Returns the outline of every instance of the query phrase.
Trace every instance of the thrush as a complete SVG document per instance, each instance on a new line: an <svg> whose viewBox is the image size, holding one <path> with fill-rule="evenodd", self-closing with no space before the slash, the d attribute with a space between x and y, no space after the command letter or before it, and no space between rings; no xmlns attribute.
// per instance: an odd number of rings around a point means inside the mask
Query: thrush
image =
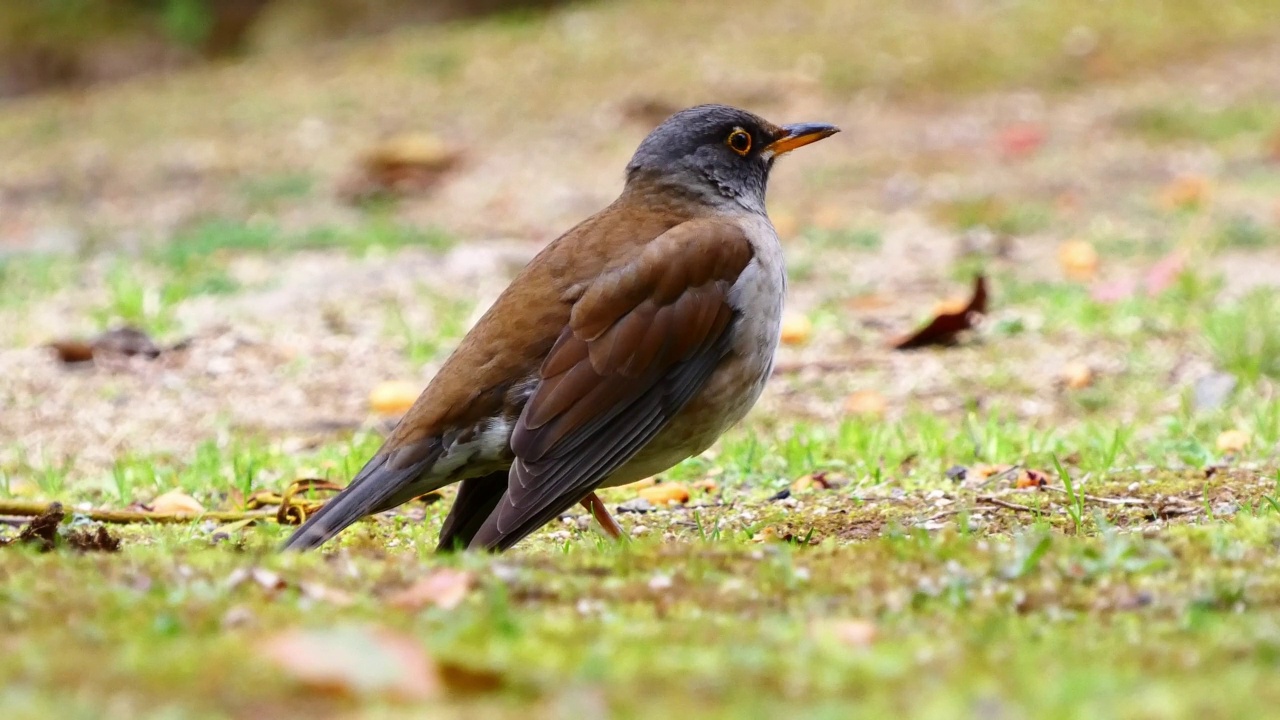
<svg viewBox="0 0 1280 720"><path fill-rule="evenodd" d="M378 451L342 492L313 514L285 543L286 549L316 548L361 517L385 511L454 482L462 483L441 529L438 547L504 550L581 502L612 537L623 533L594 491L651 476L705 450L754 405L770 375L779 338L786 282L783 251L765 208L766 184L777 157L839 131L830 124L775 125L749 112L723 105L703 105L675 113L644 138L628 164L624 189L614 202L549 244L517 276L462 341Z"/></svg>

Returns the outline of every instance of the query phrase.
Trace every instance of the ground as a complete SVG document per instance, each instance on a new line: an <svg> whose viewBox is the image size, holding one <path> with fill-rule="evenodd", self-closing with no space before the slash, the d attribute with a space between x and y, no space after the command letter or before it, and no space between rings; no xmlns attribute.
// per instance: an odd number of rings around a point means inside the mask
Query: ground
<svg viewBox="0 0 1280 720"><path fill-rule="evenodd" d="M634 542L612 546L575 511L502 557L433 555L434 539L452 493L358 525L318 555L274 554L289 528L273 521L111 525L122 546L113 554L14 542L0 548L0 708L7 717L228 717L571 716L849 717L1263 717L1277 705L1280 656L1280 404L1277 400L1280 236L1280 26L1266 2L955 4L935 13L913 3L699 4L683 24L668 21L676 2L578 4L555 12L424 29L0 105L0 506L62 501L72 528L92 527L90 511L135 509L174 489L211 511L240 512L257 492L279 493L298 477L346 482L395 419L370 407L370 394L387 380L423 386L469 325L540 245L612 199L630 150L668 109L707 99L745 105L778 122L834 121L845 133L785 159L770 184L770 212L785 242L791 276L789 334L777 373L752 416L707 453L665 473L656 487L690 490L688 503L652 508L626 487L605 494ZM430 135L458 158L434 185L406 197L351 200L351 180L366 149L404 134ZM990 291L989 312L958 344L904 352L889 347L982 273ZM61 364L45 344L125 324L137 325L167 349L157 358L103 358L84 367ZM334 658L334 668L300 668L313 657Z"/></svg>

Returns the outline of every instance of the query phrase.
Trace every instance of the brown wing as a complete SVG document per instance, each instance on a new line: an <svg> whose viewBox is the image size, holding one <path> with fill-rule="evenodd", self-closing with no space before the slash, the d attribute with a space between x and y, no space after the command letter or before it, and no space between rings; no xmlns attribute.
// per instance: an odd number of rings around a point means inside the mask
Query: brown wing
<svg viewBox="0 0 1280 720"><path fill-rule="evenodd" d="M513 422L528 395L527 385L569 321L575 300L580 299L582 279L599 277L621 258L639 258L648 243L681 222L681 213L665 206L650 212L618 201L550 243L519 275L460 344L384 444L340 495L325 505L288 539L286 548L305 549L318 546L364 515L389 509L416 496L466 476L470 468L454 468L446 473L438 472L437 464L455 445L468 443L492 421ZM473 483L466 494L470 501L459 507L446 538L451 545L475 532L505 489L504 484Z"/></svg>
<svg viewBox="0 0 1280 720"><path fill-rule="evenodd" d="M539 383L519 418L510 443L516 459L511 468L506 494L472 541L472 547L506 548L573 505L644 447L703 386L724 356L733 312L728 299L729 289L752 257L751 246L739 226L704 220L686 222L657 237L629 263L592 281L574 305L569 321L541 367Z"/></svg>

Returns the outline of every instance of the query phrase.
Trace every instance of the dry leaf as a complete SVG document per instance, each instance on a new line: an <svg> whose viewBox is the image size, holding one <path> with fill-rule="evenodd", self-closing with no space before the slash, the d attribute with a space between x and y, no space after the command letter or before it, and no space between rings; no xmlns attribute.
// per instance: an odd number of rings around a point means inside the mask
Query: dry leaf
<svg viewBox="0 0 1280 720"><path fill-rule="evenodd" d="M1002 155L1008 158L1023 158L1035 154L1044 144L1046 137L1045 127L1038 123L1025 122L1014 124L1001 129L997 137L997 144Z"/></svg>
<svg viewBox="0 0 1280 720"><path fill-rule="evenodd" d="M462 666L454 663L440 662L438 666L438 673L444 685L451 693L459 695L473 695L494 692L503 688L504 678L500 673L490 670Z"/></svg>
<svg viewBox="0 0 1280 720"><path fill-rule="evenodd" d="M858 390L847 396L843 404L844 412L849 415L880 417L884 415L887 409L887 400L879 393L873 390Z"/></svg>
<svg viewBox="0 0 1280 720"><path fill-rule="evenodd" d="M1247 432L1237 429L1230 429L1219 434L1216 443L1217 448L1219 452L1228 454L1237 453L1243 450L1250 444L1251 440L1250 436Z"/></svg>
<svg viewBox="0 0 1280 720"><path fill-rule="evenodd" d="M781 342L790 345L797 345L806 343L812 335L812 324L807 316L800 314L793 314L789 313L783 318L781 332Z"/></svg>
<svg viewBox="0 0 1280 720"><path fill-rule="evenodd" d="M459 164L463 155L451 145L433 135L422 133L410 133L389 138L377 144L365 152L360 159L356 171L347 179L342 182L338 190L340 196L350 201L359 201L386 194L403 195L421 193L434 187Z"/></svg>
<svg viewBox="0 0 1280 720"><path fill-rule="evenodd" d="M1162 205L1171 210L1199 208L1207 202L1210 197L1212 190L1211 184L1208 179L1197 175L1181 175L1174 179L1161 190L1160 197Z"/></svg>
<svg viewBox="0 0 1280 720"><path fill-rule="evenodd" d="M147 507L150 512L169 515L197 515L205 512L205 508L194 498L180 490L175 489L156 497Z"/></svg>
<svg viewBox="0 0 1280 720"><path fill-rule="evenodd" d="M100 355L113 355L125 357L142 356L153 360L162 353L162 349L143 331L136 328L125 326L106 331L89 341L74 339L62 339L51 342L48 346L53 349L62 362L70 364L90 361Z"/></svg>
<svg viewBox="0 0 1280 720"><path fill-rule="evenodd" d="M688 502L690 498L690 492L685 486L679 483L663 483L648 488L644 488L638 491L637 496L656 506L665 506L673 504L683 504Z"/></svg>
<svg viewBox="0 0 1280 720"><path fill-rule="evenodd" d="M858 648L868 647L875 642L878 632L875 623L869 620L861 619L824 619L813 622L810 627L810 631L813 637L820 640L833 640L841 645Z"/></svg>
<svg viewBox="0 0 1280 720"><path fill-rule="evenodd" d="M832 488L833 484L828 480L827 473L823 471L820 471L802 476L791 483L790 490L794 493L812 489L823 490Z"/></svg>
<svg viewBox="0 0 1280 720"><path fill-rule="evenodd" d="M1069 279L1077 281L1090 281L1096 276L1100 263L1099 254L1092 244L1084 240L1074 239L1062 243L1058 249L1058 261L1065 276Z"/></svg>
<svg viewBox="0 0 1280 720"><path fill-rule="evenodd" d="M1074 361L1066 364L1061 371L1060 377L1065 387L1072 390L1079 390L1087 387L1091 385L1094 377L1092 369L1088 364L1078 361Z"/></svg>
<svg viewBox="0 0 1280 720"><path fill-rule="evenodd" d="M382 415L402 415L410 409L422 391L421 384L404 381L384 381L375 386L369 397L370 408L375 412Z"/></svg>
<svg viewBox="0 0 1280 720"><path fill-rule="evenodd" d="M259 646L260 654L280 668L287 676L314 690L341 695L385 695L404 700L424 700L437 696L442 688L438 668L418 644L402 636L383 629L349 626L288 630L265 639Z"/></svg>
<svg viewBox="0 0 1280 720"><path fill-rule="evenodd" d="M709 478L696 481L691 485L691 489L703 492L709 494L713 494L719 490L718 484L716 480Z"/></svg>
<svg viewBox="0 0 1280 720"><path fill-rule="evenodd" d="M973 328L980 316L986 313L988 300L984 276L979 275L975 278L972 298L961 307L955 308L948 307L949 312L940 312L926 325L912 334L894 341L892 347L899 350L913 349L933 345L943 345L952 343L960 332Z"/></svg>
<svg viewBox="0 0 1280 720"><path fill-rule="evenodd" d="M1047 487L1048 483L1048 476L1043 472L1032 469L1023 469L1018 475L1015 485L1016 489L1026 489Z"/></svg>
<svg viewBox="0 0 1280 720"><path fill-rule="evenodd" d="M387 597L388 604L403 610L416 611L429 606L450 610L461 604L472 588L473 576L469 572L446 568L440 568L419 579L409 586Z"/></svg>

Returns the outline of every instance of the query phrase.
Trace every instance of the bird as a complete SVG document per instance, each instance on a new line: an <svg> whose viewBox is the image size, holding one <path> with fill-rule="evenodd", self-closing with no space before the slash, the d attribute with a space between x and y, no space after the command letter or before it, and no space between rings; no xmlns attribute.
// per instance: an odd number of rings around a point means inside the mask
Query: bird
<svg viewBox="0 0 1280 720"><path fill-rule="evenodd" d="M780 335L787 280L781 243L766 211L766 186L774 162L783 154L840 132L837 126L821 123L776 125L746 110L711 103L680 110L659 124L639 145L626 167L624 188L615 201L547 245L527 264L464 338L376 452L347 487L306 519L284 544L284 550L313 550L364 516L384 512L455 482L461 484L440 532L437 549L503 551L580 503L613 539L626 537L595 491L647 478L705 450L756 403L771 372Z"/></svg>

